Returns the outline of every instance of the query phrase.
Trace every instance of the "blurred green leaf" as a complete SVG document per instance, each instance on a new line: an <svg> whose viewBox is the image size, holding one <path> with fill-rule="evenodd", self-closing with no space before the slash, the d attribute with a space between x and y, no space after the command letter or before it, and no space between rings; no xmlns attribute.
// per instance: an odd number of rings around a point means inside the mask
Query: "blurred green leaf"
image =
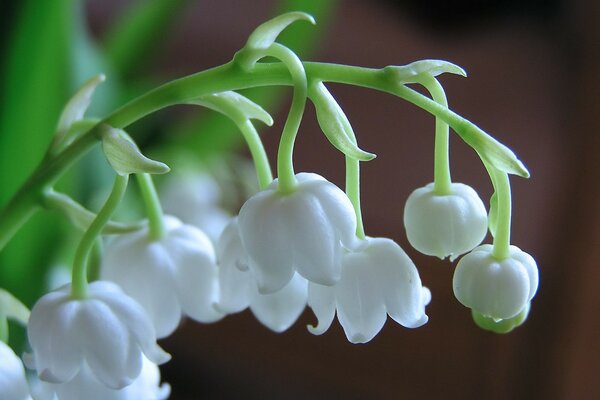
<svg viewBox="0 0 600 400"><path fill-rule="evenodd" d="M190 4L191 0L154 0L137 2L130 7L113 26L112 30L108 32L105 46L108 59L112 66L124 77L130 76L137 71L142 64L147 63L149 58L166 39L165 31L176 22L185 6Z"/></svg>

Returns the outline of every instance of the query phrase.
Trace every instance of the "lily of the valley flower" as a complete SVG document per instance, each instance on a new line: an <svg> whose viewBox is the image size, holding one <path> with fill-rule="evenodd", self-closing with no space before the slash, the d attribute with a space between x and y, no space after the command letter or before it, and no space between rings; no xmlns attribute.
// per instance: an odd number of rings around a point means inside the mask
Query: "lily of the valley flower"
<svg viewBox="0 0 600 400"><path fill-rule="evenodd" d="M442 258L449 257L452 261L460 255L469 251L481 243L487 233L488 223L485 206L475 191L469 186L459 183L451 183L451 193L442 195L436 194L434 190L434 184L430 183L424 187L417 189L409 196L404 209L404 223L409 241L414 248L424 254Z"/></svg>
<svg viewBox="0 0 600 400"><path fill-rule="evenodd" d="M209 323L221 319L224 315L216 311L212 306L218 299L218 289L216 258L213 245L206 235L195 227L183 224L175 217L165 216L166 234L159 240L150 240L148 228L132 233L119 236L107 248L102 265L102 278L115 282L130 296L143 306L151 318L159 339L168 336L177 328L183 313L200 322Z"/></svg>
<svg viewBox="0 0 600 400"><path fill-rule="evenodd" d="M217 246L217 252L219 267L220 300L215 306L221 312L230 314L240 312L249 307L252 312L258 320L270 329L276 332L282 332L288 329L298 318L306 306L307 302L307 281L296 273L291 280L280 290L271 294L259 294L256 279L253 274L248 268L246 254L241 242L238 227L237 218L233 218L223 232Z"/></svg>
<svg viewBox="0 0 600 400"><path fill-rule="evenodd" d="M515 246L510 246L509 257L499 260L492 255L493 245L486 244L478 247L461 259L456 268L453 279L453 287L455 296L462 304L483 316L491 318L498 321L515 317L525 309L537 291L538 283L538 269L535 261L532 257Z"/></svg>
<svg viewBox="0 0 600 400"><path fill-rule="evenodd" d="M200 229L215 243L231 217L220 205L221 199L221 191L218 185L212 177L207 174L190 174L192 173L172 178L162 192L162 202L165 212L174 216Z"/></svg>
<svg viewBox="0 0 600 400"><path fill-rule="evenodd" d="M330 326L337 310L338 318L349 341L353 343L367 343L382 329L388 315L398 323L408 328L414 328L424 325L428 320L424 307L429 303L431 295L427 288L423 287L416 267L400 246L390 239L382 238L366 238L361 248L354 251L348 251L343 255L341 280L333 287L309 283L308 303L318 318L318 325L307 327L311 333L319 335L325 332Z"/></svg>
<svg viewBox="0 0 600 400"><path fill-rule="evenodd" d="M5 400L30 400L29 389L26 379L24 367L20 359L6 343L0 341L0 399Z"/></svg>
<svg viewBox="0 0 600 400"><path fill-rule="evenodd" d="M160 372L158 366L144 357L142 364L142 369L140 375L134 380L132 384L121 389L116 390L109 388L97 380L86 364L83 365L80 371L74 379L69 382L61 384L53 384L39 381L32 385L32 393L34 400L151 400L165 400L169 397L171 388L168 384L160 384Z"/></svg>
<svg viewBox="0 0 600 400"><path fill-rule="evenodd" d="M33 366L41 380L54 383L68 382L75 378L85 364L96 378L110 388L119 389L131 384L141 373L143 353L154 363L161 364L169 360L170 356L157 345L155 331L146 313L140 305L127 295L113 282L97 281L89 284L87 297L79 299L71 297L70 286L65 286L58 290L44 295L32 309L27 332L32 351Z"/></svg>
<svg viewBox="0 0 600 400"><path fill-rule="evenodd" d="M295 271L308 280L323 285L334 285L341 278L341 266L342 246L352 247L355 239L356 217L351 202L343 191L317 174L307 173L296 174L297 186L292 193L280 193L277 179L265 190L258 193L249 199L240 210L238 222L242 244L248 255L249 268L255 275L260 293L273 293L283 288L294 276Z"/></svg>

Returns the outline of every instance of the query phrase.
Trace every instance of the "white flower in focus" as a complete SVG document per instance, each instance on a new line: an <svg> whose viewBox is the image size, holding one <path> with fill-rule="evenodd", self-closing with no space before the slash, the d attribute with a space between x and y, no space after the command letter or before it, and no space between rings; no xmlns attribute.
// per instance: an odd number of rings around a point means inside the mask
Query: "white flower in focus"
<svg viewBox="0 0 600 400"><path fill-rule="evenodd" d="M424 187L417 189L409 196L404 209L404 224L409 242L415 249L424 254L438 257L442 259L449 256L452 261L460 255L469 251L481 243L487 233L488 221L485 206L475 191L469 186L459 183L451 183L451 193L446 195L439 195L434 192L434 184L430 183Z"/></svg>
<svg viewBox="0 0 600 400"><path fill-rule="evenodd" d="M423 287L416 267L399 245L387 238L367 238L360 249L345 253L342 262L342 279L333 287L309 283L308 303L318 319L318 326L307 326L310 332L317 335L323 334L330 326L337 311L338 318L349 341L353 343L367 343L382 329L388 315L399 324L408 328L415 328L423 325L429 320L424 310L431 298L429 290Z"/></svg>
<svg viewBox="0 0 600 400"><path fill-rule="evenodd" d="M159 339L169 335L177 328L183 313L198 321L206 323L215 322L224 316L215 310L212 305L218 300L218 273L214 248L211 242L203 232L193 226L183 224L175 217L165 216L166 233L163 238L156 240L149 239L148 228L132 233L118 236L107 248L102 264L101 273L102 278L116 283L129 295L145 308L154 325Z"/></svg>
<svg viewBox="0 0 600 400"><path fill-rule="evenodd" d="M165 188L161 192L162 205L166 213L175 216L181 220L202 230L215 243L231 217L221 206L221 191L218 185L210 175L201 173L195 174L188 173L180 176L176 176L169 180Z"/></svg>
<svg viewBox="0 0 600 400"><path fill-rule="evenodd" d="M26 400L30 399L29 394L29 388L27 382L23 365L20 359L6 343L0 341L0 399L5 400Z"/></svg>
<svg viewBox="0 0 600 400"><path fill-rule="evenodd" d="M40 298L32 309L27 332L32 351L32 365L42 380L54 383L70 382L86 364L97 379L110 388L119 389L131 384L141 373L143 354L158 365L170 360L170 356L157 345L155 331L146 313L140 305L127 295L113 282L97 281L89 284L87 297L82 299L72 298L69 286L65 286Z"/></svg>
<svg viewBox="0 0 600 400"><path fill-rule="evenodd" d="M493 245L486 244L478 247L461 259L456 268L453 279L453 287L455 296L462 304L483 315L498 320L509 319L521 313L535 295L538 285L538 269L535 261L532 257L515 246L510 246L510 255L501 261L492 256Z"/></svg>
<svg viewBox="0 0 600 400"><path fill-rule="evenodd" d="M60 384L54 384L38 381L32 384L32 393L34 400L151 400L166 400L170 394L170 386L167 384L160 385L160 372L158 366L144 357L142 364L142 370L138 378L135 379L132 384L121 389L112 389L99 382L94 376L87 365L84 364L74 379L69 382Z"/></svg>
<svg viewBox="0 0 600 400"><path fill-rule="evenodd" d="M307 281L296 273L291 280L280 290L271 294L259 294L256 279L252 272L248 270L246 253L242 245L238 229L237 218L233 218L223 232L217 246L217 252L219 267L220 300L215 306L221 312L230 314L240 312L249 307L252 312L259 321L270 329L276 332L282 332L288 329L300 316L307 304Z"/></svg>
<svg viewBox="0 0 600 400"><path fill-rule="evenodd" d="M295 271L310 281L324 285L333 285L340 279L341 269L342 246L352 247L355 241L356 217L351 202L343 191L320 176L312 173L301 173L296 175L298 185L293 193L283 194L277 190L278 180L273 181L268 188L251 197L241 208L238 220L241 240L248 255L249 269L255 274L260 293L273 293L283 288L294 276Z"/></svg>

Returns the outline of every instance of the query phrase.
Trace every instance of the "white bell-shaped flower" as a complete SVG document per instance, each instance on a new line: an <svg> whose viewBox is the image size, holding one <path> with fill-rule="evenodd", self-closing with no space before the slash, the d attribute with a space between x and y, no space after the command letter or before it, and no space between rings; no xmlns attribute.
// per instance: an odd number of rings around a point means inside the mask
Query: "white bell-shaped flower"
<svg viewBox="0 0 600 400"><path fill-rule="evenodd" d="M282 332L288 329L300 316L307 304L307 281L296 273L291 280L280 290L271 294L259 294L256 279L247 266L247 257L240 238L237 218L233 218L223 232L217 246L217 252L219 267L220 300L215 306L221 312L230 314L240 312L249 307L251 311L260 322L275 332Z"/></svg>
<svg viewBox="0 0 600 400"><path fill-rule="evenodd" d="M205 173L184 173L169 180L164 188L161 198L163 207L166 213L175 216L181 220L200 229L210 238L212 242L216 243L221 233L231 217L221 206L221 190L217 182L209 175Z"/></svg>
<svg viewBox="0 0 600 400"><path fill-rule="evenodd" d="M34 400L151 400L165 400L169 397L171 389L169 384L160 384L160 372L158 366L144 356L140 375L134 380L132 384L121 389L112 389L97 380L86 364L84 364L74 379L68 382L60 384L55 384L39 381L32 383L32 393Z"/></svg>
<svg viewBox="0 0 600 400"><path fill-rule="evenodd" d="M345 252L342 262L342 278L335 286L329 287L309 282L308 303L318 319L318 326L307 326L310 332L317 335L324 333L330 326L337 311L338 318L349 341L353 343L367 343L382 329L388 315L399 324L408 328L416 328L429 321L424 309L431 299L430 291L422 285L418 272L414 264L398 244L388 238L366 238L362 247L352 252Z"/></svg>
<svg viewBox="0 0 600 400"><path fill-rule="evenodd" d="M434 192L434 184L430 183L424 187L417 189L409 196L404 209L404 224L409 242L415 249L424 254L441 258L450 257L451 262L460 255L469 251L481 243L487 233L488 221L485 207L475 190L468 186L460 183L451 183L451 194L439 195Z"/></svg>
<svg viewBox="0 0 600 400"><path fill-rule="evenodd" d="M453 287L455 296L462 304L483 315L498 320L509 319L521 313L535 295L538 285L538 269L535 261L532 257L515 246L510 246L510 252L507 258L499 260L492 255L493 245L486 244L476 248L460 260L456 268L453 279Z"/></svg>
<svg viewBox="0 0 600 400"><path fill-rule="evenodd" d="M29 389L24 370L23 364L19 358L9 346L0 340L0 399L5 400L26 400L30 399L29 393Z"/></svg>
<svg viewBox="0 0 600 400"><path fill-rule="evenodd" d="M218 273L214 248L209 238L200 230L190 225L183 224L175 217L165 216L166 235L157 240L150 239L148 228L132 233L118 236L107 248L102 264L101 273L102 279L113 281L146 309L154 325L159 339L169 335L177 328L183 313L196 320L205 323L215 322L224 316L212 307L218 299Z"/></svg>
<svg viewBox="0 0 600 400"><path fill-rule="evenodd" d="M251 197L241 208L238 221L242 244L248 255L249 268L255 274L260 293L273 293L283 288L294 276L295 271L310 281L324 285L332 285L339 281L341 274L342 245L352 247L355 239L356 217L351 202L343 191L320 176L312 173L300 173L296 175L298 183L294 192L283 194L278 191L277 179L266 189Z"/></svg>
<svg viewBox="0 0 600 400"><path fill-rule="evenodd" d="M143 308L134 300L128 296L113 282L97 281L89 284L87 297L81 299L71 297L70 286L65 286L40 298L32 309L27 332L32 351L33 366L41 380L54 383L62 383L72 381L86 364L97 379L110 388L119 389L131 384L141 373L143 354L158 365L170 360L170 356L157 345L155 332L151 322Z"/></svg>

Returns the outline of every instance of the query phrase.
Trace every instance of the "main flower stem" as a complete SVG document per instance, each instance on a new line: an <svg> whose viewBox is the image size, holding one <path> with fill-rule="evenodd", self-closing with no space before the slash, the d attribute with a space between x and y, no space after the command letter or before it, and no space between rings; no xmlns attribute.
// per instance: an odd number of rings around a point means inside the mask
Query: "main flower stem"
<svg viewBox="0 0 600 400"><path fill-rule="evenodd" d="M493 248L492 253L493 257L499 260L507 258L510 253L511 210L511 189L508 174L491 167L490 170L494 176L492 180L495 186L495 190L498 197L496 225L496 230L493 241Z"/></svg>
<svg viewBox="0 0 600 400"><path fill-rule="evenodd" d="M293 80L287 67L281 63L258 63L249 71L244 70L233 61L220 66L169 82L133 100L112 113L58 154L42 162L29 179L0 212L0 251L4 247L25 222L40 208L43 190L52 185L69 167L92 147L99 139L99 126L107 124L116 128L123 128L153 112L177 104L182 104L207 94L265 86L293 85ZM323 63L306 62L303 67L309 79L347 84L369 88L389 93L402 98L448 123L466 142L475 147L480 140L495 141L472 123L433 100L405 86L393 81L382 69L378 69ZM290 165L284 158L282 151L282 164ZM287 161L291 161L288 150ZM302 98L295 103L305 102Z"/></svg>
<svg viewBox="0 0 600 400"><path fill-rule="evenodd" d="M447 195L451 193L451 178L449 160L449 125L443 120L436 116L435 121L435 134L434 157L434 193L438 195ZM434 101L446 107L449 105L442 85L433 76L427 76L422 83L431 94Z"/></svg>
<svg viewBox="0 0 600 400"><path fill-rule="evenodd" d="M145 207L149 223L149 236L151 240L158 240L164 237L166 230L164 222L164 216L158 195L152 179L148 173L135 174Z"/></svg>
<svg viewBox="0 0 600 400"><path fill-rule="evenodd" d="M117 175L112 190L106 202L88 229L84 234L79 244L75 254L72 274L72 280L71 295L75 298L85 298L87 295L88 282L87 277L87 262L90 251L102 229L120 203L125 193L130 175Z"/></svg>

